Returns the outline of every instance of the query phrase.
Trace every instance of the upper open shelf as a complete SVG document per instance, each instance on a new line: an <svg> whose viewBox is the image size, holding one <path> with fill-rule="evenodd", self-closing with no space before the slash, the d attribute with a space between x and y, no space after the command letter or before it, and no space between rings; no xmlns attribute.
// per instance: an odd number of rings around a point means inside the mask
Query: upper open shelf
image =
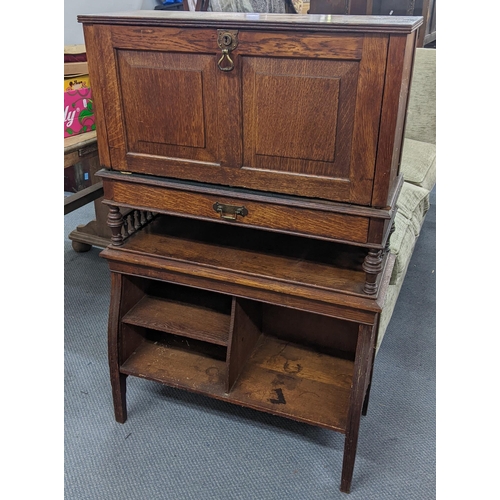
<svg viewBox="0 0 500 500"><path fill-rule="evenodd" d="M179 335L190 338L202 340L227 347L230 325L230 315L226 314L193 304L178 302L152 296L144 296L132 310L125 315L123 319L124 323Z"/></svg>
<svg viewBox="0 0 500 500"><path fill-rule="evenodd" d="M230 224L222 224L203 221L190 220L188 225L185 218L161 215L142 230L128 238L120 249L127 252L138 253L144 256L160 257L169 261L182 262L197 265L206 269L215 269L219 272L229 272L248 280L271 279L275 282L297 286L303 285L327 292L339 292L367 297L363 292L366 277L361 265L368 250L326 241L316 241L312 244L310 239L306 238L240 227Z"/></svg>

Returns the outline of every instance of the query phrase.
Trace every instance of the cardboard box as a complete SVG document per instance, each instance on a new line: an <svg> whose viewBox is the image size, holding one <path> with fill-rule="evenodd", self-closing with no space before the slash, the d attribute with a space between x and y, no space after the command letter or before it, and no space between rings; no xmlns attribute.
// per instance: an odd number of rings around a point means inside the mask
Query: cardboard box
<svg viewBox="0 0 500 500"><path fill-rule="evenodd" d="M64 72L65 76L75 76L84 75L88 74L88 62L64 62Z"/></svg>
<svg viewBox="0 0 500 500"><path fill-rule="evenodd" d="M64 138L93 130L95 130L95 121L94 116L91 86L86 62L82 63L65 63L64 94ZM78 74L78 71L86 71L82 74Z"/></svg>
<svg viewBox="0 0 500 500"><path fill-rule="evenodd" d="M93 130L95 130L95 119L93 109L92 93L90 88L80 88L78 89L69 91L64 93L64 137L68 137Z"/></svg>
<svg viewBox="0 0 500 500"><path fill-rule="evenodd" d="M64 82L64 92L65 92L82 88L90 88L90 79L87 73L84 75L67 77L65 75Z"/></svg>

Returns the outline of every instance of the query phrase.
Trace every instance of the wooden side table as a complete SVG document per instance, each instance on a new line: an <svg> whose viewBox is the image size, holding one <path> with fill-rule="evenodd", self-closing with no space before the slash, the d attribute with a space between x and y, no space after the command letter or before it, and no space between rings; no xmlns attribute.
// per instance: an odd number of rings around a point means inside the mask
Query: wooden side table
<svg viewBox="0 0 500 500"><path fill-rule="evenodd" d="M78 252L84 252L90 250L93 245L104 249L110 242L111 232L106 222L108 209L102 203L103 190L102 183L94 174L100 169L96 132L92 131L64 139L64 165L65 169L80 163L85 164L85 170L89 170L91 181L91 186L65 198L65 215L93 201L94 202L96 218L85 225L80 225L70 233L69 238L72 242L73 249Z"/></svg>
<svg viewBox="0 0 500 500"><path fill-rule="evenodd" d="M159 215L118 246L111 244L100 255L108 260L111 273L111 295L108 338L111 383L116 421L123 423L127 420L126 377L139 377L243 406L326 428L346 435L340 490L349 493L353 474L361 416L366 415L377 342L378 323L394 261L392 254L386 253L378 295L368 298L364 292L363 250L327 242L313 242L305 238L178 217Z"/></svg>

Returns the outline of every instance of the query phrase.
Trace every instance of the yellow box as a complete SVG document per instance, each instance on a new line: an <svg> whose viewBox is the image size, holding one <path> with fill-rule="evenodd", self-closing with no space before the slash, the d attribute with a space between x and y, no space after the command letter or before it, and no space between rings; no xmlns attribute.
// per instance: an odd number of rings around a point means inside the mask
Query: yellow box
<svg viewBox="0 0 500 500"><path fill-rule="evenodd" d="M90 81L89 76L87 73L86 75L82 75L67 77L64 78L64 92L85 88L90 88Z"/></svg>
<svg viewBox="0 0 500 500"><path fill-rule="evenodd" d="M70 62L68 63L64 63L64 92L86 88L90 88L89 74L88 70L88 66L87 62Z"/></svg>

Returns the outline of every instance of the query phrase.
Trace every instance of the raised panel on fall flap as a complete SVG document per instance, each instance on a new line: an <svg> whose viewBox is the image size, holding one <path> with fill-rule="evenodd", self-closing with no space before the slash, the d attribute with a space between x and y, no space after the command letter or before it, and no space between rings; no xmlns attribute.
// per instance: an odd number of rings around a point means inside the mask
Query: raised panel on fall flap
<svg viewBox="0 0 500 500"><path fill-rule="evenodd" d="M255 99L256 132L255 149L255 154L259 156L267 156L302 159L310 159L320 161L333 161L335 156L335 148L339 90L339 78L308 77L288 77L283 75L255 74L255 88L259 89ZM330 132L324 139L314 132L314 128L310 126L310 116L314 116L317 123L327 124L331 127ZM292 123L293 128L283 135L283 130L287 130ZM292 101L296 101L298 106L290 107ZM281 165L274 164L278 169Z"/></svg>
<svg viewBox="0 0 500 500"><path fill-rule="evenodd" d="M213 117L217 115L217 109L209 95L208 88L214 88L215 84L213 57L205 54L189 54L149 51L117 50L117 56L123 114L128 156L132 155L132 161L137 161L137 156L146 155L164 158L167 163L189 160L208 162L217 162L217 143L215 121Z"/></svg>
<svg viewBox="0 0 500 500"><path fill-rule="evenodd" d="M348 181L350 172L349 166L354 118L357 80L359 63L354 61L254 58L249 57L244 60L243 82L244 132L246 139L244 153L244 168L255 170L276 171Z"/></svg>

